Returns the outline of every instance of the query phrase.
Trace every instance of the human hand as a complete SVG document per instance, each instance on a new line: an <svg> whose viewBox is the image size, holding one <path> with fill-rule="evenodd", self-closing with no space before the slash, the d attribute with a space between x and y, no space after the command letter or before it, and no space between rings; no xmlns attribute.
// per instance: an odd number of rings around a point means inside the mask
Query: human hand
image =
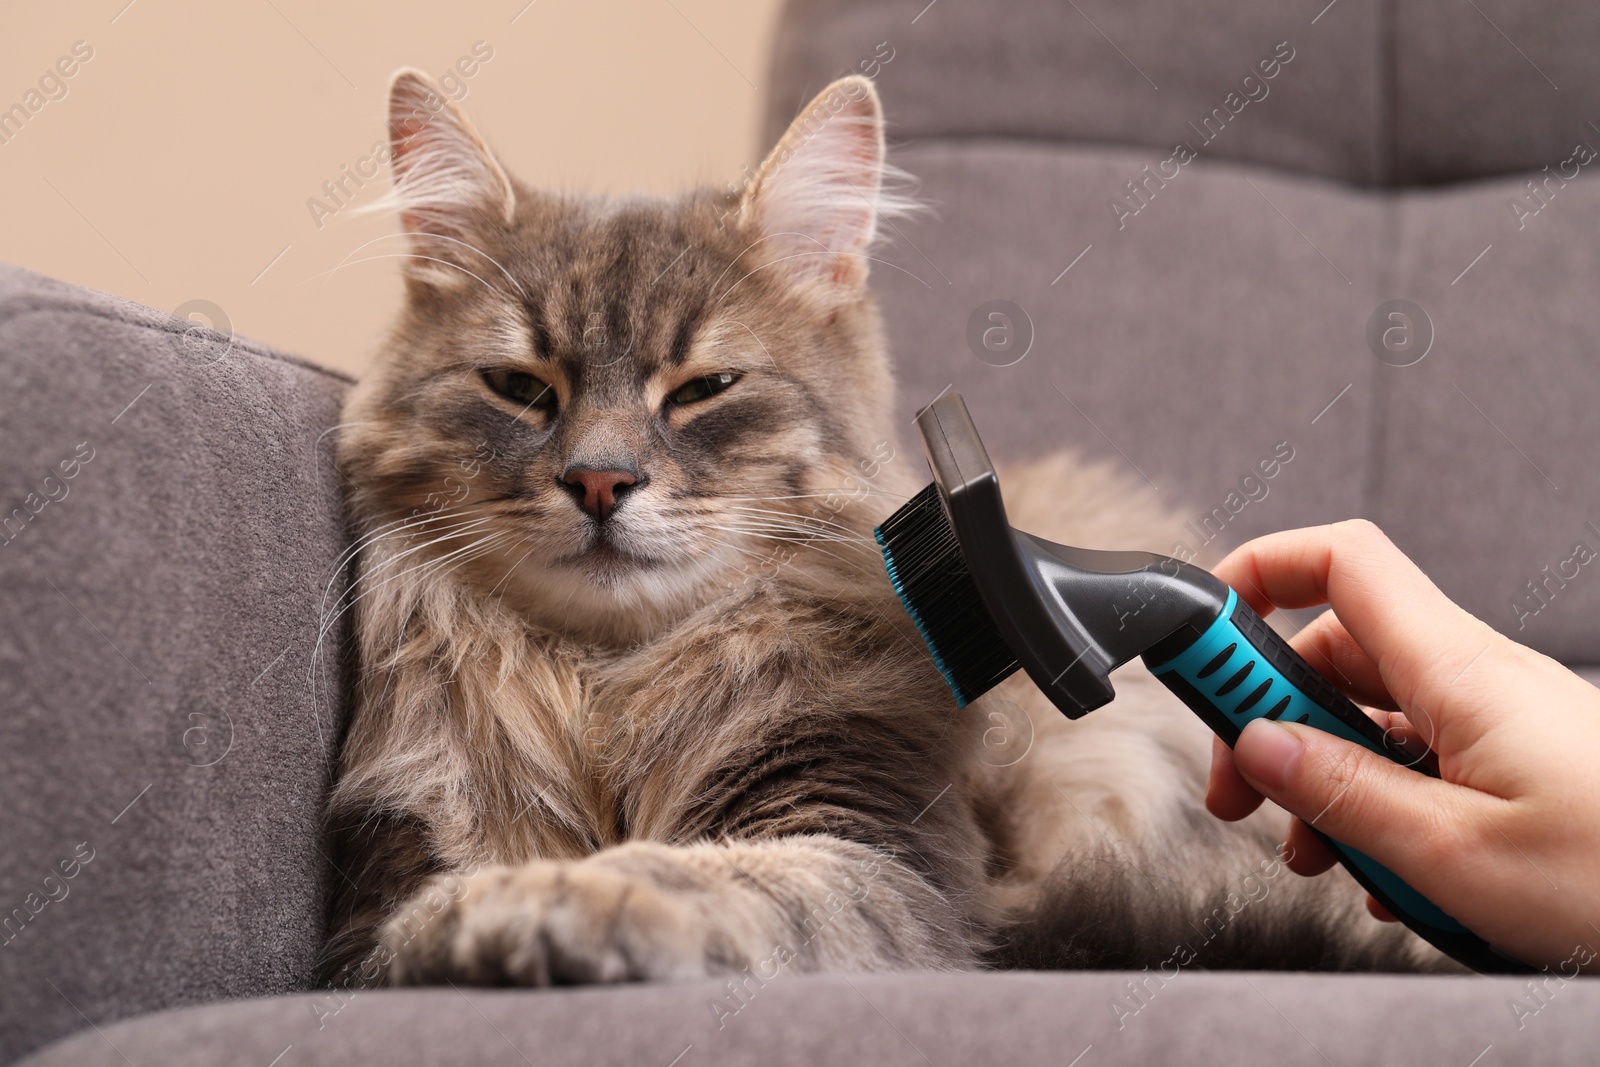
<svg viewBox="0 0 1600 1067"><path fill-rule="evenodd" d="M1332 606L1290 641L1297 651L1414 752L1430 747L1438 758L1438 780L1312 727L1257 719L1245 727L1233 750L1217 740L1206 800L1211 813L1229 821L1244 818L1267 797L1298 817L1290 826L1291 869L1308 876L1327 870L1335 859L1307 824L1377 860L1493 946L1535 965L1559 966L1570 975L1600 953L1600 691L1551 659L1511 640L1453 604L1373 523L1356 520L1259 538L1232 552L1214 571L1264 616L1276 607ZM1369 898L1375 916L1391 918Z"/></svg>

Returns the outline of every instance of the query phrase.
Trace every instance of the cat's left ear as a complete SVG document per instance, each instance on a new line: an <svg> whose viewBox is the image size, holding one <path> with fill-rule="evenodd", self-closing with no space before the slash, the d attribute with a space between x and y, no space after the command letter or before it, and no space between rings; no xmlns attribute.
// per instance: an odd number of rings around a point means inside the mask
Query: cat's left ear
<svg viewBox="0 0 1600 1067"><path fill-rule="evenodd" d="M480 244L486 226L509 225L514 215L515 195L509 178L467 116L458 109L428 75L413 69L401 69L392 79L389 100L389 127L395 198L416 252L430 258L413 261L407 269L417 275L461 274L437 263L441 260L480 273L481 257L466 246Z"/></svg>
<svg viewBox="0 0 1600 1067"><path fill-rule="evenodd" d="M885 150L882 111L878 93L869 79L854 74L831 83L801 112L768 156L742 197L740 220L761 234L761 254L802 283L846 296L864 285L868 274L867 253L875 237L882 206Z"/></svg>

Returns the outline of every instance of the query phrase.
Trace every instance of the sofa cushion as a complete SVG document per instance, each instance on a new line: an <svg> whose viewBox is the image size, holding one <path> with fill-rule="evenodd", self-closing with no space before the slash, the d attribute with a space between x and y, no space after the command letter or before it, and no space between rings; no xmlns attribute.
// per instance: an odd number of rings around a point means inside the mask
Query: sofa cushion
<svg viewBox="0 0 1600 1067"><path fill-rule="evenodd" d="M127 1067L127 1063L203 1067L224 1063L287 1067L466 1064L606 1067L610 1065L815 1067L820 1064L931 1065L989 1064L1109 1067L1116 1065L1362 1064L1367 1066L1490 1063L1589 1064L1600 1032L1600 984L1549 978L1544 1005L1516 979L1196 973L1173 968L1134 973L826 975L747 979L739 997L708 981L537 992L477 989L365 992L345 998L299 996L237 1002L155 1015L82 1033L27 1060L24 1067Z"/></svg>
<svg viewBox="0 0 1600 1067"><path fill-rule="evenodd" d="M347 541L326 430L335 423L346 380L241 339L212 333L122 300L7 268L0 271L0 617L0 856L0 1062L71 1031L161 1007L306 987L322 939L328 866L319 849L321 805L342 722L341 622L316 651L325 583L337 600L342 580L334 565Z"/></svg>
<svg viewBox="0 0 1600 1067"><path fill-rule="evenodd" d="M1600 6L1580 3L1545 4L1519 0L1322 0L1290 5L1261 0L1077 0L1069 3L1007 0L979 4L914 0L789 0L779 23L765 123L769 144L805 102L835 76L856 70L877 77L896 138L1071 140L1152 149L1166 155L1179 140L1200 144L1211 158L1254 162L1367 186L1430 184L1554 165L1567 158L1576 140L1599 140L1587 122L1600 112L1600 82L1592 77L1592 43L1600 34ZM1292 59L1273 67L1280 44Z"/></svg>

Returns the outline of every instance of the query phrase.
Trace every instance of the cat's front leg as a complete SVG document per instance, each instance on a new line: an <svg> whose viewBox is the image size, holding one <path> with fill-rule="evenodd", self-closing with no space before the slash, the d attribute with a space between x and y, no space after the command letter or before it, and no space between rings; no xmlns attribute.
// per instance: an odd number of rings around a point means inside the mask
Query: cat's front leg
<svg viewBox="0 0 1600 1067"><path fill-rule="evenodd" d="M487 984L557 985L712 976L752 971L767 979L782 969L802 971L957 967L971 964L974 953L957 910L908 865L864 846L817 834L763 841L671 846L637 841L576 861L542 861L436 876L386 923L379 937L391 984L424 984L448 980Z"/></svg>

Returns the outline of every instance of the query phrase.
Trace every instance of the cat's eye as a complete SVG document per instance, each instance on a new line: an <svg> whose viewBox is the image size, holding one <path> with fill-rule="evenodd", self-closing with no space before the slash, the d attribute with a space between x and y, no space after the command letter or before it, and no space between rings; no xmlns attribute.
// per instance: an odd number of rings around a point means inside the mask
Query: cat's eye
<svg viewBox="0 0 1600 1067"><path fill-rule="evenodd" d="M510 401L543 411L553 411L557 403L556 395L552 386L532 374L509 368L486 368L480 371L481 376L490 389Z"/></svg>
<svg viewBox="0 0 1600 1067"><path fill-rule="evenodd" d="M668 402L675 405L685 405L699 402L725 390L737 380L737 375L726 372L719 372L694 379L682 385L667 396Z"/></svg>

